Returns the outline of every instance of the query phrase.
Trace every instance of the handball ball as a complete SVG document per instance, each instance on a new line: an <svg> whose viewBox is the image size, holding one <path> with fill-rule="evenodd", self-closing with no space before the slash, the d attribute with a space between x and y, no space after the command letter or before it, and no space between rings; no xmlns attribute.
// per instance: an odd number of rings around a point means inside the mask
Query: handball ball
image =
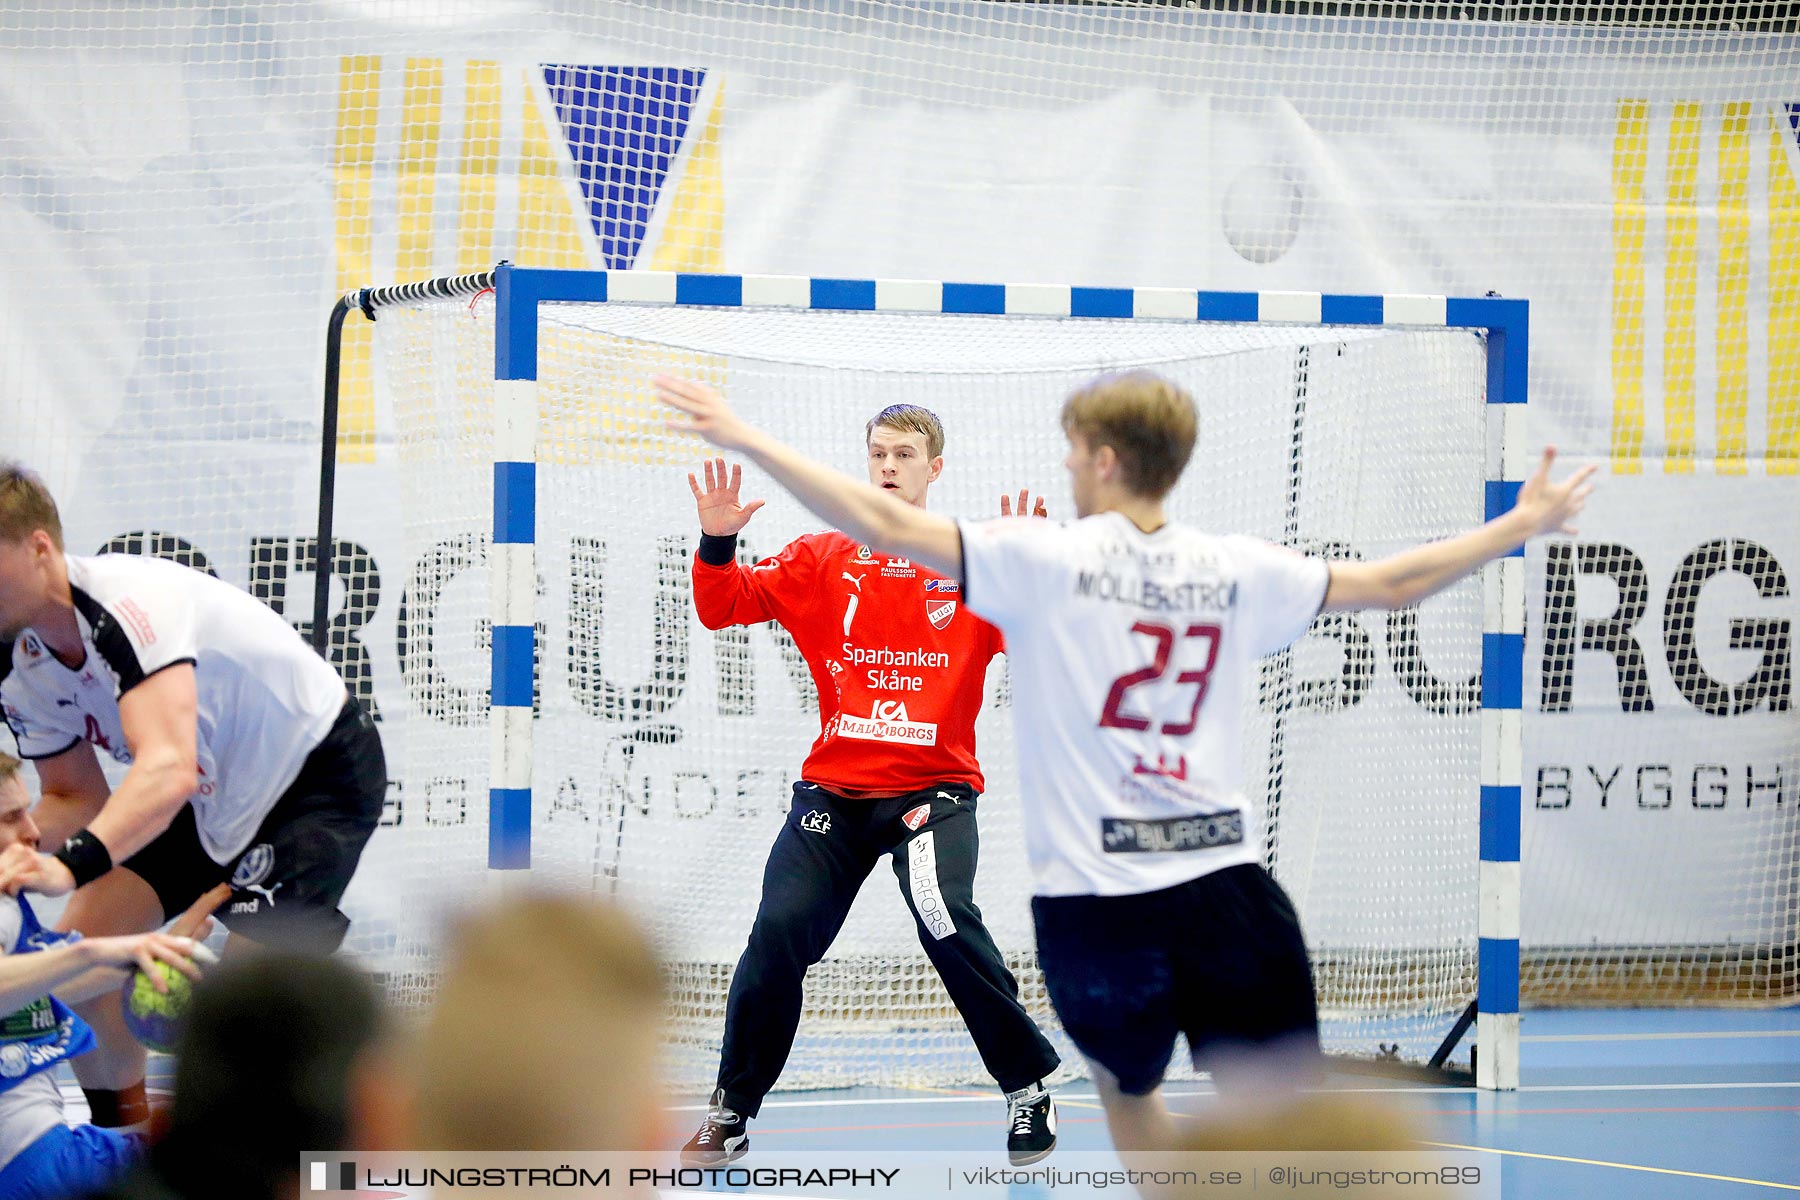
<svg viewBox="0 0 1800 1200"><path fill-rule="evenodd" d="M123 991L122 1002L124 1021L131 1034L148 1049L171 1054L181 1032L192 997L193 985L189 978L169 964L158 961L153 964L155 971L167 984L168 992L158 992L150 977L141 970L136 971Z"/></svg>

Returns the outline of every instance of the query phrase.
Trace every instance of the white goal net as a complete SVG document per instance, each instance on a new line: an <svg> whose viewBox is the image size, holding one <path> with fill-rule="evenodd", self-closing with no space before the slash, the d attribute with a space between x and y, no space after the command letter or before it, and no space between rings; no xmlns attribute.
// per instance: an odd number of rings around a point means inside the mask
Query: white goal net
<svg viewBox="0 0 1800 1200"><path fill-rule="evenodd" d="M746 415L807 452L860 476L865 420L888 403L921 403L940 414L949 439L931 507L948 514L994 515L1003 492L1045 491L1056 517L1070 517L1057 412L1071 389L1102 371L1147 366L1190 388L1202 410L1201 443L1170 505L1173 517L1219 531L1243 531L1326 555L1376 556L1478 523L1483 509L1485 345L1470 332L568 304L544 306L540 329L537 543L539 583L532 882L622 898L650 922L675 974L674 1072L681 1086L706 1087L715 1072L727 985L757 906L763 863L819 720L810 679L788 639L770 626L708 633L694 616L688 575L699 529L685 476L704 455L698 442L666 434L647 380L664 370L718 383ZM1294 650L1265 662L1242 746L1248 789L1268 806L1270 862L1298 905L1313 954L1328 1045L1350 1054L1424 1060L1475 994L1482 584L1472 578L1418 609L1383 617L1324 617ZM391 752L410 797L386 889L390 916L363 921L354 944L412 1001L430 993L436 916L481 885L486 861L488 598L485 550L492 517L493 306L485 300L384 310L376 326L378 371L393 401L413 606L403 617L406 714ZM974 1048L921 950L889 870L876 869L826 960L809 974L805 1018L782 1086L984 1080ZM1054 1023L1034 961L1021 826L1033 798L1019 795L1006 673L996 661L977 735L986 779L977 899L1037 1018ZM768 555L818 523L752 469L745 495L768 500L739 543L745 559Z"/></svg>
<svg viewBox="0 0 1800 1200"><path fill-rule="evenodd" d="M306 627L317 516L321 316L342 290L488 269L503 258L523 267L1073 282L1101 286L1529 296L1534 340L1526 442L1603 469L1579 532L1529 548L1523 721L1522 1004L1789 1006L1800 1001L1800 722L1794 707L1794 635L1800 616L1800 39L1788 0L1509 4L1315 0L1063 3L1004 0L261 0L63 0L0 5L0 276L0 452L40 470L57 495L72 549L161 553L200 565ZM426 467L399 468L391 389L375 387L371 327L353 317L344 348L330 617L333 661L400 747L424 671L440 706L486 680L446 627L441 659L424 613L482 611L480 473L448 473L428 501L445 514L439 547L421 560L397 529L402 490L420 491ZM397 755L389 809L350 894L351 912L395 870L415 834L452 838L466 802L453 770L404 775ZM608 571L651 591L606 591L601 680L638 687L653 678L651 655L658 583L601 512L582 536L607 539ZM1387 625L1363 617L1308 641L1290 670L1309 706L1346 693L1345 675L1304 658L1370 639L1370 698L1393 686ZM956 418L940 506L991 510L982 415ZM546 607L546 729L570 693L565 617ZM759 629L723 643L766 690L790 678ZM808 444L852 468L863 396L844 390L845 412ZM689 628L687 702L716 683L714 636ZM570 537L543 544L546 603L568 604ZM792 688L758 697L758 733L795 738ZM802 525L779 506L759 515L747 543L765 552ZM624 427L612 444L631 480L658 434ZM484 753L478 703L470 725L437 730L462 762ZM646 773L676 748L631 741L611 752ZM684 487L673 467L631 496L634 511ZM1296 538L1361 540L1329 531L1309 491ZM994 795L988 861L997 872L1010 800ZM469 353L471 421L485 411L486 361ZM570 418L559 452L577 459L599 443ZM1453 680L1463 665L1428 640L1421 661ZM1243 527L1288 535L1282 505ZM767 752L784 777L799 759L799 741ZM1292 722L1360 719L1374 701ZM599 715L596 736L652 726ZM1413 452L1410 427L1385 452ZM682 512L666 536L693 536Z"/></svg>

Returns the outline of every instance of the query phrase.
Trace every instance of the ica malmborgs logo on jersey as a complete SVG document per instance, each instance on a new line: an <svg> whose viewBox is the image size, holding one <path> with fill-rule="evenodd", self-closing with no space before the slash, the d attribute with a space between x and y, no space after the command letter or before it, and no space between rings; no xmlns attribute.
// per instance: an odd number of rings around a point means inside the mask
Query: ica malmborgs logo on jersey
<svg viewBox="0 0 1800 1200"><path fill-rule="evenodd" d="M936 745L938 725L934 722L911 722L904 701L877 700L872 703L870 716L866 718L849 714L840 715L837 731L840 736L864 740L890 742L914 745Z"/></svg>

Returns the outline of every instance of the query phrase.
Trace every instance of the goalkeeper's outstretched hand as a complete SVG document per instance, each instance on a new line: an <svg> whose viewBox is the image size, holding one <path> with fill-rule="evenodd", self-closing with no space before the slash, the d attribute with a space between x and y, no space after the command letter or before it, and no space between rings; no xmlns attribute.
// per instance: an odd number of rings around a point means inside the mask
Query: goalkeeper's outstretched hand
<svg viewBox="0 0 1800 1200"><path fill-rule="evenodd" d="M1010 517L1016 513L1019 517L1047 518L1048 514L1045 498L1040 494L1035 499L1035 506L1032 505L1032 496L1027 488L1019 491L1016 509L1009 494L1003 493L1000 498L1000 511L1002 517Z"/></svg>
<svg viewBox="0 0 1800 1200"><path fill-rule="evenodd" d="M740 532L752 516L765 502L757 499L746 504L740 503L741 465L732 464L728 471L724 458L708 459L704 464L705 489L693 473L688 473L688 481L696 500L702 533L715 536L732 536Z"/></svg>

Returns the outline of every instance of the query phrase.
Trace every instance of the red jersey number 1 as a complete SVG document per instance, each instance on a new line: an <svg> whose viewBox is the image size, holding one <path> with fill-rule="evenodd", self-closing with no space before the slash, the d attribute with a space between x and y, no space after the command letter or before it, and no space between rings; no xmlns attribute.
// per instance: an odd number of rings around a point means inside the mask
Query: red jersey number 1
<svg viewBox="0 0 1800 1200"><path fill-rule="evenodd" d="M1132 632L1152 638L1155 643L1152 663L1120 676L1112 683L1098 723L1101 727L1145 731L1151 727L1152 719L1126 711L1127 693L1134 688L1161 679L1169 668L1178 634L1175 628L1155 622L1141 621L1132 625ZM1193 685L1195 693L1185 721L1164 723L1160 733L1171 736L1183 736L1194 732L1219 651L1221 629L1213 624L1189 625L1180 636L1184 639L1206 638L1205 662L1197 668L1184 671L1176 676L1176 683Z"/></svg>

